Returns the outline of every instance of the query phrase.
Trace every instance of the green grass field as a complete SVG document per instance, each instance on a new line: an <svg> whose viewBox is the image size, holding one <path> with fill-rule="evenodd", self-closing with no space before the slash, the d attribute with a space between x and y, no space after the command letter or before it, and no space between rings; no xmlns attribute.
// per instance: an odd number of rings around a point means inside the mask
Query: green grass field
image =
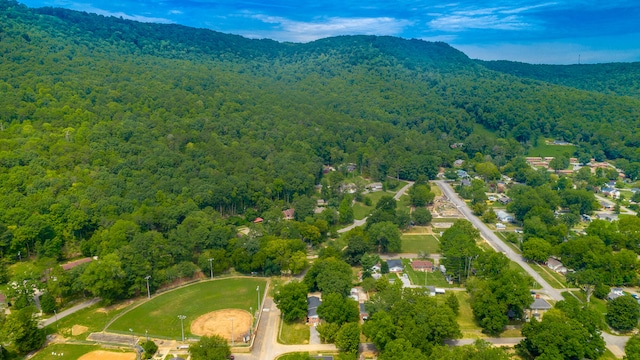
<svg viewBox="0 0 640 360"><path fill-rule="evenodd" d="M181 325L177 315L185 315L184 326L185 336L193 337L189 330L191 324L197 317L213 311L231 308L235 308L249 311L250 307L257 308L258 295L255 288L259 285L261 298L265 290L266 279L256 278L234 278L212 281L199 282L158 296L143 304L128 311L110 325L107 331L126 333L131 329L138 335L143 335L147 329L150 336L178 339L181 335Z"/></svg>
<svg viewBox="0 0 640 360"><path fill-rule="evenodd" d="M102 350L98 345L93 345L65 344L53 344L44 348L31 358L33 360L49 360L72 359L77 359L83 355L96 350ZM65 354L62 356L54 355L51 353L60 354ZM108 350L111 351L118 351L116 350Z"/></svg>
<svg viewBox="0 0 640 360"><path fill-rule="evenodd" d="M426 281L426 285L431 286L442 288L450 288L454 286L449 284L448 284L446 280L440 271L436 271L431 273L417 272L412 269L410 265L410 261L407 259L402 259L404 271L408 276L413 285L420 285L424 286Z"/></svg>
<svg viewBox="0 0 640 360"><path fill-rule="evenodd" d="M279 342L286 345L307 344L309 343L310 331L309 326L308 326L302 322L296 322L290 323L283 321L281 326L280 335L278 339Z"/></svg>
<svg viewBox="0 0 640 360"><path fill-rule="evenodd" d="M102 331L109 321L126 309L122 308L117 309L115 307L108 310L97 305L84 309L65 317L50 325L46 329L47 333L59 333L66 337L77 340L86 340L87 336L92 332L97 332ZM86 332L75 336L71 335L71 330L74 325L86 326L88 328Z"/></svg>
<svg viewBox="0 0 640 360"><path fill-rule="evenodd" d="M432 235L403 235L401 238L401 248L403 253L417 253L421 251L429 254L438 253L439 251L439 241Z"/></svg>
<svg viewBox="0 0 640 360"><path fill-rule="evenodd" d="M551 139L545 139L544 137L540 137L538 141L538 145L529 149L526 156L538 157L550 157L565 156L569 157L573 155L576 149L575 145L547 145L544 140L553 140Z"/></svg>
<svg viewBox="0 0 640 360"><path fill-rule="evenodd" d="M561 289L566 288L566 281L565 277L555 272L543 265L537 264L531 264L531 267L538 273L553 287L557 289Z"/></svg>
<svg viewBox="0 0 640 360"><path fill-rule="evenodd" d="M354 219L359 220L363 219L364 218L370 214L370 212L375 208L372 206L368 206L362 203L358 202L356 202L353 206Z"/></svg>

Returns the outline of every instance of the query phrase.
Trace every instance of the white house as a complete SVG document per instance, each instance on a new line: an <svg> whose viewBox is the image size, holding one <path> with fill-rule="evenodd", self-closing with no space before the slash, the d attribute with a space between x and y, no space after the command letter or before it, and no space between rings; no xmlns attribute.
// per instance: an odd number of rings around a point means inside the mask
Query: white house
<svg viewBox="0 0 640 360"><path fill-rule="evenodd" d="M500 210L496 212L496 215L500 222L505 223L509 223L514 221L514 217L511 215L502 210Z"/></svg>
<svg viewBox="0 0 640 360"><path fill-rule="evenodd" d="M403 272L404 269L401 260L397 259L391 259L386 261L389 268L389 272L392 273L399 273Z"/></svg>

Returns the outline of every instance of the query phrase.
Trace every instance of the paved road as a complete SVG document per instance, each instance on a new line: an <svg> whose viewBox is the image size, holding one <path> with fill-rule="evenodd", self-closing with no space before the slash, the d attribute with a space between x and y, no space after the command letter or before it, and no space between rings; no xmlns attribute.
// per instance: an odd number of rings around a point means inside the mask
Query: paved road
<svg viewBox="0 0 640 360"><path fill-rule="evenodd" d="M535 271L530 266L521 256L515 252L499 238L495 234L492 230L487 227L481 220L474 216L467 205L454 191L448 183L440 180L436 182L446 196L473 225L477 228L484 239L495 249L504 253L507 257L521 266L544 290L540 291L545 293L554 300L559 301L564 299L560 291L554 288Z"/></svg>
<svg viewBox="0 0 640 360"><path fill-rule="evenodd" d="M42 328L47 326L62 318L63 318L78 311L91 306L97 303L102 299L98 298L95 298L81 303L63 311L62 311L55 316L39 321L39 327Z"/></svg>
<svg viewBox="0 0 640 360"><path fill-rule="evenodd" d="M239 360L271 360L283 354L291 352L308 352L337 351L333 344L288 345L278 344L277 339L279 330L280 312L271 298L266 298L264 305L261 322L257 331L253 351L249 354L234 354L235 358Z"/></svg>
<svg viewBox="0 0 640 360"><path fill-rule="evenodd" d="M495 249L502 252L513 261L517 263L542 286L543 290L536 290L545 293L554 300L559 301L564 299L559 290L555 289L536 272L531 267L528 263L523 260L521 256L513 251L484 224L481 220L474 216L465 202L456 194L448 183L440 180L435 182L442 189L444 194L454 203L465 217L478 229L485 240ZM602 335L609 349L617 356L622 357L624 354L624 347L629 338L628 336L617 336L602 332Z"/></svg>

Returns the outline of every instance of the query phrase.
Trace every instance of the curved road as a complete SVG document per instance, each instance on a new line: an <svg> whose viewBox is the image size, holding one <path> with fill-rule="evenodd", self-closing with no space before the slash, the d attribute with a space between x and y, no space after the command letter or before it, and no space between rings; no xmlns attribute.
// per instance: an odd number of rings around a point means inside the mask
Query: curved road
<svg viewBox="0 0 640 360"><path fill-rule="evenodd" d="M564 299L560 291L554 288L536 272L530 266L521 256L513 251L484 224L480 219L473 215L466 203L459 197L447 182L440 180L435 182L442 190L447 197L459 210L480 232L483 238L495 249L504 253L510 259L518 264L536 281L542 286L544 292L552 299L559 301ZM616 355L621 357L624 353L624 347L629 337L627 336L617 336L602 332L602 335L609 349Z"/></svg>

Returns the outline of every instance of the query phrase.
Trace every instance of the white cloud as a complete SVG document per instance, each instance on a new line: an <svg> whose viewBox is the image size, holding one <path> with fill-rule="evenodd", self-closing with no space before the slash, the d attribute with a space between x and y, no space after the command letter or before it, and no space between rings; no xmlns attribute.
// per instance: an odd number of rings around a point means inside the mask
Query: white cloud
<svg viewBox="0 0 640 360"><path fill-rule="evenodd" d="M175 15L179 15L183 14L183 11L177 10L171 10L170 9L169 14Z"/></svg>
<svg viewBox="0 0 640 360"><path fill-rule="evenodd" d="M364 18L344 18L338 17L320 18L314 21L307 22L291 20L283 17L271 16L259 14L249 16L265 23L274 25L274 29L264 32L254 32L251 34L244 33L243 36L260 37L266 37L282 41L307 42L328 37L342 35L353 35L357 34L366 35L395 35L399 34L408 26L412 24L411 21L386 17Z"/></svg>
<svg viewBox="0 0 640 360"><path fill-rule="evenodd" d="M120 17L124 19L138 21L138 22L155 23L163 23L165 24L174 23L174 21L165 18L155 17L150 17L142 15L133 14L129 14L122 12L115 12L98 8L95 7L89 4L79 3L74 3L69 7L74 10L83 11L100 15L107 16Z"/></svg>
<svg viewBox="0 0 640 360"><path fill-rule="evenodd" d="M531 28L533 25L528 23L520 17L515 15L505 16L492 15L480 16L448 15L450 16L443 16L430 21L428 24L433 30L446 31L462 31L468 29L483 29L506 30L519 30Z"/></svg>

